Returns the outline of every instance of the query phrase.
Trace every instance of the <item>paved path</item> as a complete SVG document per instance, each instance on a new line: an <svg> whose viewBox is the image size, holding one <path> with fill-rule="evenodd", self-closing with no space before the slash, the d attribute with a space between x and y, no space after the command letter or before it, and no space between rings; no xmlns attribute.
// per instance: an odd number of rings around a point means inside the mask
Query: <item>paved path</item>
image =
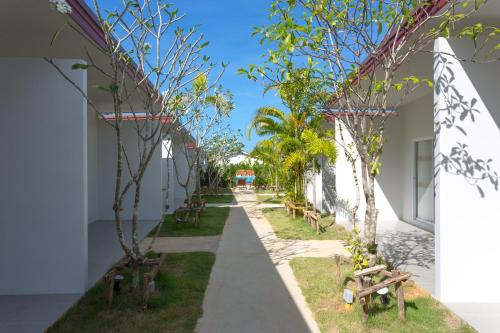
<svg viewBox="0 0 500 333"><path fill-rule="evenodd" d="M219 245L216 262L212 271L203 306L203 316L198 322L196 331L200 333L251 332L319 332L317 325L288 264L288 260L296 256L322 255L330 255L337 251L343 254L342 244L333 242L319 246L312 241L284 241L276 238L269 224L263 217L253 192L235 192L239 207L232 208Z"/></svg>

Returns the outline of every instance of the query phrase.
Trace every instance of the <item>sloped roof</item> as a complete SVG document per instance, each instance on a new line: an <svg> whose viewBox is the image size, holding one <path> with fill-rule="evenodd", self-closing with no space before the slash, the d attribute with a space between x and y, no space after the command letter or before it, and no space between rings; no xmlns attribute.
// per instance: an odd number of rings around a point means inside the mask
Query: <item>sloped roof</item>
<svg viewBox="0 0 500 333"><path fill-rule="evenodd" d="M254 176L254 171L252 170L237 170L236 172L236 176Z"/></svg>

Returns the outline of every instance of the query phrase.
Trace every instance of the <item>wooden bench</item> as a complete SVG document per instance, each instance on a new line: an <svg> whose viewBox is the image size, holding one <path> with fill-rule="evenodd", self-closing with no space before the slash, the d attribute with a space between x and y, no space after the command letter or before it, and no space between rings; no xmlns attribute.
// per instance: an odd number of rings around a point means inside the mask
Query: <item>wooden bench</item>
<svg viewBox="0 0 500 333"><path fill-rule="evenodd" d="M175 223L183 222L187 222L187 221L193 212L194 214L195 220L195 224L199 224L202 208L198 207L181 207L174 211L174 219Z"/></svg>
<svg viewBox="0 0 500 333"><path fill-rule="evenodd" d="M154 281L157 275L161 268L161 266L165 260L167 254L162 253L159 258L154 261L150 260L153 267L150 272L144 273L143 284L143 310L147 310L149 305L149 301L150 295L154 292L155 286L156 288Z"/></svg>
<svg viewBox="0 0 500 333"><path fill-rule="evenodd" d="M394 285L397 299L398 317L403 321L405 317L404 294L402 283L406 281L411 277L411 273L402 273L398 270L387 271L386 266L384 265L379 265L365 269L356 271L355 270L354 275L357 287L356 296L362 306L362 321L366 323L368 316L369 304L371 300L371 294L381 289ZM379 274L388 278L379 283L372 285L372 276Z"/></svg>
<svg viewBox="0 0 500 333"><path fill-rule="evenodd" d="M319 235L321 230L320 229L320 223L319 223L321 216L320 214L312 210L304 210L303 215L305 220L314 228L315 228L317 234Z"/></svg>
<svg viewBox="0 0 500 333"><path fill-rule="evenodd" d="M287 206L288 213L290 216L290 212L295 220L297 212L304 212L305 207L296 205L293 203L289 203Z"/></svg>

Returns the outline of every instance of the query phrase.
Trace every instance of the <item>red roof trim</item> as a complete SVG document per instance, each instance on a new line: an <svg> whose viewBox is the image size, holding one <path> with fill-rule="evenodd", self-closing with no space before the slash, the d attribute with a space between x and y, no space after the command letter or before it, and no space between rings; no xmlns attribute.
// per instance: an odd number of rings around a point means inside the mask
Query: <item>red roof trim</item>
<svg viewBox="0 0 500 333"><path fill-rule="evenodd" d="M69 15L84 31L89 37L91 39L102 48L106 48L106 44L104 32L102 30L95 14L83 0L66 0L72 9Z"/></svg>
<svg viewBox="0 0 500 333"><path fill-rule="evenodd" d="M133 121L154 120L160 120L160 121L165 124L169 123L168 124L172 123L172 118L167 116L159 116L141 115L126 114L122 115L122 120L125 121ZM109 115L104 115L103 119L104 118L109 121L112 121L116 120L116 116L113 114L107 114Z"/></svg>
<svg viewBox="0 0 500 333"><path fill-rule="evenodd" d="M361 76L365 75L376 68L377 65L381 62L383 58L388 52L393 45L398 46L403 42L406 37L417 29L426 22L429 17L436 14L448 4L448 0L433 0L430 4L425 6L421 6L414 11L413 16L415 22L411 27L407 26L409 22L406 22L402 30L398 32L394 30L383 41L378 50L370 55L363 63L360 72ZM324 112L326 120L331 122L339 116L348 114L348 112L338 112L327 111ZM359 76L358 75L353 83L357 82Z"/></svg>
<svg viewBox="0 0 500 333"><path fill-rule="evenodd" d="M448 0L435 0L430 5L421 6L413 12L414 23L412 26L408 26L408 21L404 24L402 29L398 31L396 30L392 31L384 40L378 50L367 58L364 63L360 72L362 76L373 70L381 61L381 56L385 56L393 45L398 46L403 42L406 37L417 29L426 22L428 18L438 12L448 4Z"/></svg>

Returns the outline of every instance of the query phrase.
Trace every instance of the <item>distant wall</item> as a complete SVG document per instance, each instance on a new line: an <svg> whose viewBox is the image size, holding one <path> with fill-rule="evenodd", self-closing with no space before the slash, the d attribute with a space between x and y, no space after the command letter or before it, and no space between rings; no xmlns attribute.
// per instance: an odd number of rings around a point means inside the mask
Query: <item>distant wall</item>
<svg viewBox="0 0 500 333"><path fill-rule="evenodd" d="M351 165L345 155L343 148L339 146L337 160L335 166L335 192L328 196L333 198L335 208L337 212L337 219L340 221L348 221L350 218L350 212L355 203L356 195L356 189ZM378 179L376 179L375 192L376 203L379 210L379 220L397 220L398 216L395 209L392 205L390 199L385 192L390 191L389 189L381 187ZM360 170L360 162L358 157L357 164L357 177L359 182L360 204L357 215L359 219L363 220L366 206L362 186L362 180ZM382 159L382 165L381 172L391 174L394 178L397 166L386 163ZM344 127L343 134L347 146L352 141L351 137ZM341 142L340 133L337 129L336 134L338 142ZM389 123L387 126L387 131L390 132L391 128L394 124ZM391 153L384 150L384 159ZM388 133L387 138L392 138Z"/></svg>
<svg viewBox="0 0 500 333"><path fill-rule="evenodd" d="M172 150L173 154L173 158L175 161L175 167L173 170L174 178L173 176L174 187L173 187L176 204L181 203L186 199L185 190L179 183L185 184L188 176L189 169L188 160L186 159L186 155L184 151L184 145L183 141L179 138L174 137ZM188 186L188 192L191 194L195 189L195 178L192 174ZM175 173L176 170L178 174L178 179ZM192 172L194 173L194 166Z"/></svg>
<svg viewBox="0 0 500 333"><path fill-rule="evenodd" d="M175 207L174 188L176 180L174 178L173 168L172 151L172 141L168 137L162 144L162 185L163 205L166 206L168 198L169 213L173 212L177 207Z"/></svg>
<svg viewBox="0 0 500 333"><path fill-rule="evenodd" d="M80 293L84 291L87 283L87 138L86 101L52 66L41 59L15 58L9 59L0 59L0 153L2 157L0 168L0 294ZM86 91L86 72L70 70L76 60L57 60L58 64L76 84Z"/></svg>
<svg viewBox="0 0 500 333"><path fill-rule="evenodd" d="M100 201L99 198L99 152L98 129L98 118L96 113L93 109L88 109L87 118L87 125L88 135L87 134L88 159L88 224L100 219L99 212Z"/></svg>
<svg viewBox="0 0 500 333"><path fill-rule="evenodd" d="M98 190L95 194L99 199L99 209L98 220L114 220L113 204L115 188L116 172L116 136L114 130L102 120L97 120L98 142ZM148 166L142 182L140 207L139 208L139 218L142 220L160 220L162 213L162 180L161 147L158 147ZM136 170L138 163L137 135L131 123L124 122L123 127L123 141L132 169ZM126 195L123 204L122 219L127 220L132 219L133 203L135 188L133 186ZM130 179L130 177L124 160L123 179L123 185Z"/></svg>

